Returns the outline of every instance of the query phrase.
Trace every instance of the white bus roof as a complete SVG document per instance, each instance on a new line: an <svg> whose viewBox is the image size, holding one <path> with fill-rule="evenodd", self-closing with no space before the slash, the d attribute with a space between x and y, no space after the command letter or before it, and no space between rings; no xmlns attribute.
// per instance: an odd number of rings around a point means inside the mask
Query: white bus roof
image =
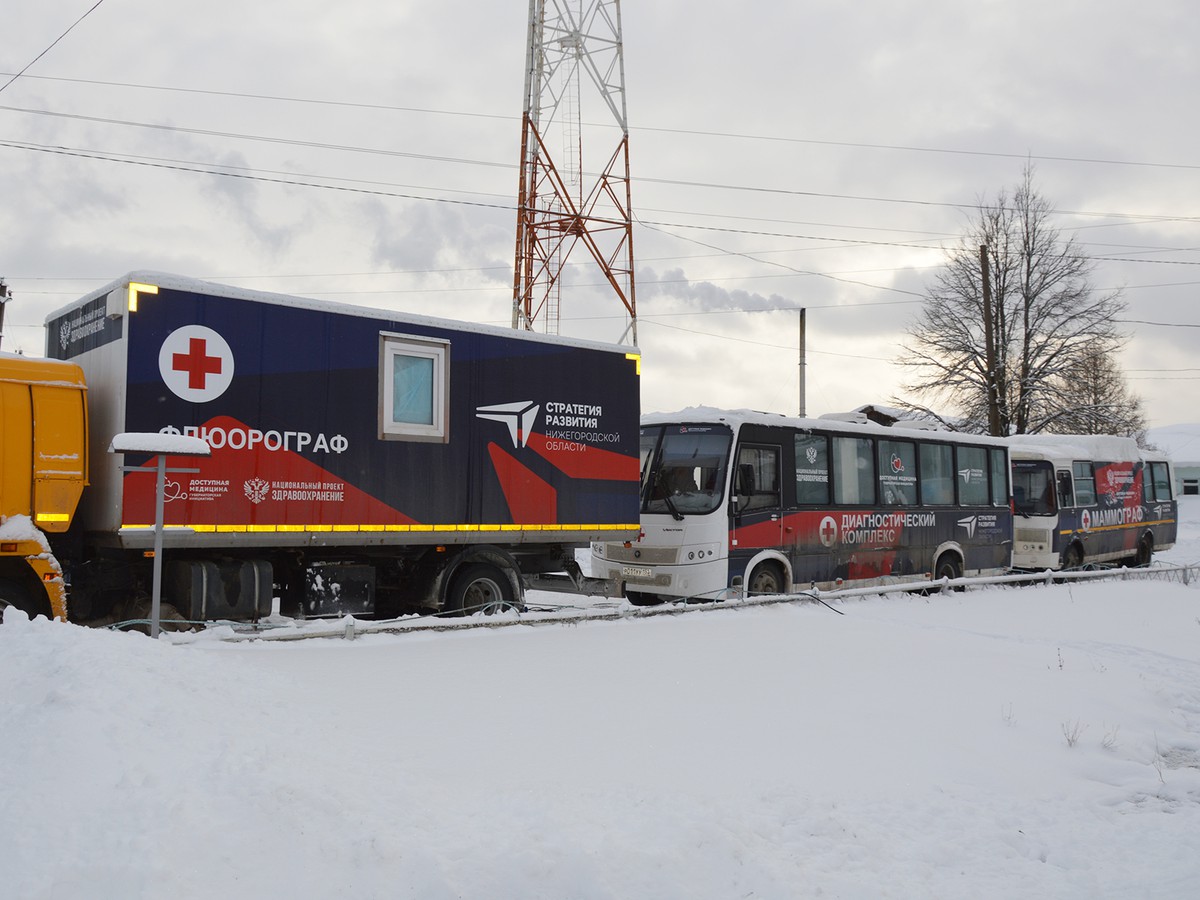
<svg viewBox="0 0 1200 900"><path fill-rule="evenodd" d="M1003 439L946 430L930 431L927 426L907 427L902 423L886 426L870 422L851 421L840 418L802 418L746 409L723 409L708 407L691 407L670 413L644 413L641 419L643 425L682 423L698 424L721 423L735 429L742 425L755 425L773 427L791 427L810 430L879 436L894 436L912 440L940 440L997 446L1007 446Z"/></svg>
<svg viewBox="0 0 1200 900"><path fill-rule="evenodd" d="M1167 458L1162 454L1141 449L1133 438L1108 435L1037 435L1018 435L1010 439L1012 454L1015 458L1040 459L1055 461L1088 460L1109 462L1126 461L1136 461L1148 459L1162 460Z"/></svg>

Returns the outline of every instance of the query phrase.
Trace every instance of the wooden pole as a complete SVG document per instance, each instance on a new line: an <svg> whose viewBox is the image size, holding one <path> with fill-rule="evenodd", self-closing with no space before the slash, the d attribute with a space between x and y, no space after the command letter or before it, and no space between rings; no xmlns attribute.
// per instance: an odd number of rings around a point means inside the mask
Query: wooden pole
<svg viewBox="0 0 1200 900"><path fill-rule="evenodd" d="M988 245L984 244L979 247L981 271L983 306L987 403L989 435L1002 436L997 385L997 366L989 267L987 251Z"/></svg>
<svg viewBox="0 0 1200 900"><path fill-rule="evenodd" d="M799 308L799 416L802 418L806 416L806 308Z"/></svg>

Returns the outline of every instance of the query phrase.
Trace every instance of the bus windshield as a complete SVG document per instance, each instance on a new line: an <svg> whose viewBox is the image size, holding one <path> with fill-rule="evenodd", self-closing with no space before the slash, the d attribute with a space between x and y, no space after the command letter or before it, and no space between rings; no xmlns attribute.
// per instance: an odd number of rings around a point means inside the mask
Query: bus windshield
<svg viewBox="0 0 1200 900"><path fill-rule="evenodd" d="M644 427L641 432L643 511L647 513L665 513L676 517L710 513L721 506L732 435L731 430L723 425L668 425Z"/></svg>
<svg viewBox="0 0 1200 900"><path fill-rule="evenodd" d="M1014 460L1012 466L1014 511L1021 516L1047 516L1056 514L1055 497L1055 481L1053 465L1049 461Z"/></svg>

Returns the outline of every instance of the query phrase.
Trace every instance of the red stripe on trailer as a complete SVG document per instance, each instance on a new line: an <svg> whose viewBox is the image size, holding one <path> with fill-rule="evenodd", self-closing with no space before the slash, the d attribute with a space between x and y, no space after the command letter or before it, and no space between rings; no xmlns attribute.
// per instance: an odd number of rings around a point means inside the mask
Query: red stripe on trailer
<svg viewBox="0 0 1200 900"><path fill-rule="evenodd" d="M557 524L557 491L550 485L496 444L488 443L488 451L507 503L514 524Z"/></svg>

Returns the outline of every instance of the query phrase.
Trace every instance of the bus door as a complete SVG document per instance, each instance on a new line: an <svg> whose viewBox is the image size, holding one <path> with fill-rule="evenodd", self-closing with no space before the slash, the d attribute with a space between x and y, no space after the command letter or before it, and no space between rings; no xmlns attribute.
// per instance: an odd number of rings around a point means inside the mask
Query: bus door
<svg viewBox="0 0 1200 900"><path fill-rule="evenodd" d="M730 494L730 532L729 577L744 576L747 563L760 550L766 548L780 548L782 543L782 523L780 463L781 449L778 445L750 443L741 443L736 454Z"/></svg>

